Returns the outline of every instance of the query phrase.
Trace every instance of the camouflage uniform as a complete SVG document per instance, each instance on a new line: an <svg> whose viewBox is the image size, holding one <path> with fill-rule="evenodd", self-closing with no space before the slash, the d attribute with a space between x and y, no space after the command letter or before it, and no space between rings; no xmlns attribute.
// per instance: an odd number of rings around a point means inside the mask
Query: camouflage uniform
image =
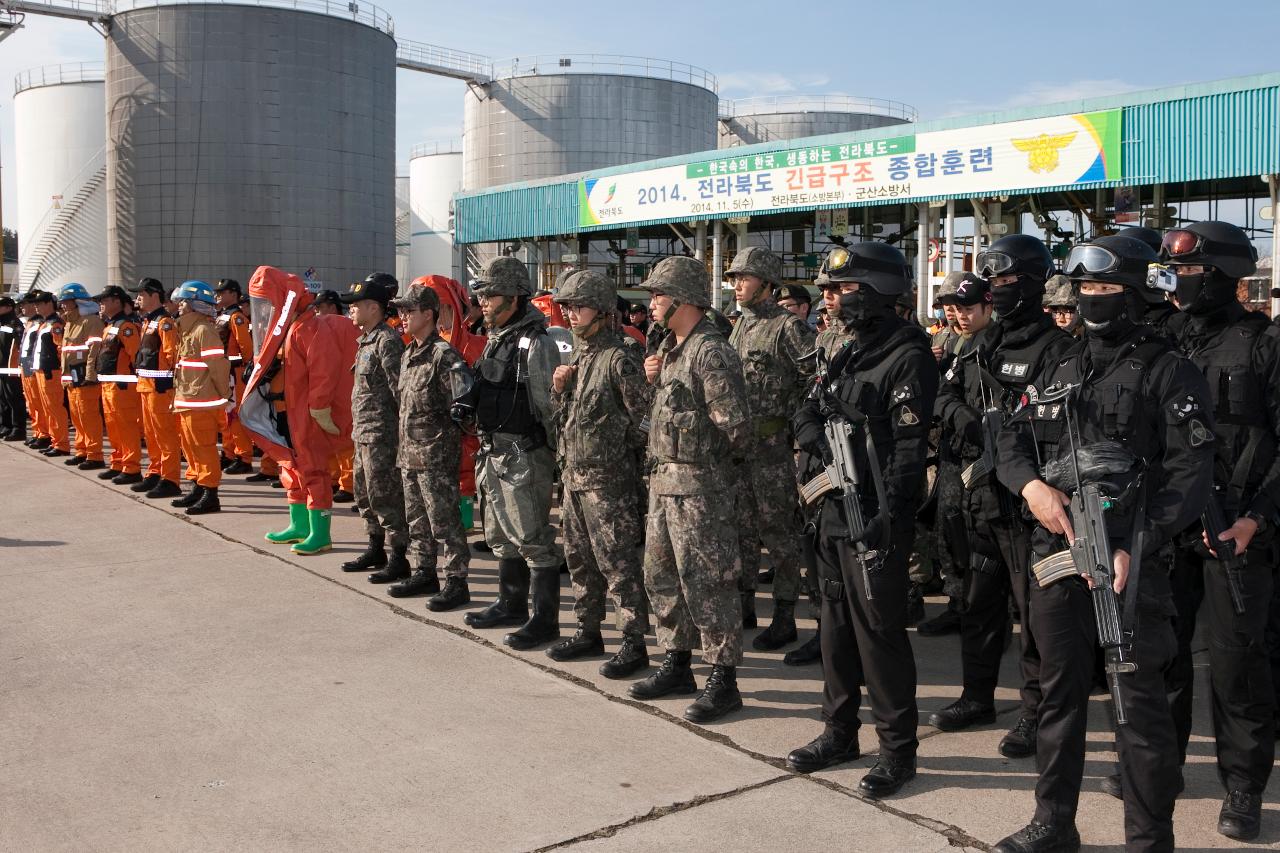
<svg viewBox="0 0 1280 853"><path fill-rule="evenodd" d="M355 378L352 395L355 497L369 537L386 537L393 549L404 549L408 543L403 493L397 463L399 377L404 346L401 337L385 323L380 323L368 332L360 336L354 371Z"/></svg>
<svg viewBox="0 0 1280 853"><path fill-rule="evenodd" d="M403 483L404 506L410 541L420 551L417 565L435 572L442 559L446 575L466 578L470 553L460 516L458 471L461 455L462 431L450 416L453 394L449 373L456 370L469 371L460 354L437 334L423 342L411 341L404 350L399 377L399 447L397 461Z"/></svg>
<svg viewBox="0 0 1280 853"><path fill-rule="evenodd" d="M656 618L659 643L670 651L689 651L701 642L705 662L735 668L742 660L741 615L737 585L740 574L737 523L734 513L735 483L743 478L738 461L749 451L753 429L740 364L732 347L708 319L702 319L681 343L669 335L657 350L662 362L650 419L649 452L653 462L644 564L646 585ZM705 286L706 271L694 259L672 258L665 261L683 262L669 266L667 284L690 294Z"/></svg>
<svg viewBox="0 0 1280 853"><path fill-rule="evenodd" d="M618 610L618 626L624 633L643 635L648 629L648 610L641 559L643 536L639 478L619 477L618 459L632 456L645 442L642 426L653 399L638 357L617 332L605 328L588 339L577 339L571 363L578 369L563 391L552 395L559 427L559 458L564 488L561 509L566 555L575 596L575 614L580 625L589 632L597 632L605 614L606 583Z"/></svg>

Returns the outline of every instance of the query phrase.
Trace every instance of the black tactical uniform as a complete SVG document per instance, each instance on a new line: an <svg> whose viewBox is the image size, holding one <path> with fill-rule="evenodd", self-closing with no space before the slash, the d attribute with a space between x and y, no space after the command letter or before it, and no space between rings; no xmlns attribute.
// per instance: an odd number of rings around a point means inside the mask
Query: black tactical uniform
<svg viewBox="0 0 1280 853"><path fill-rule="evenodd" d="M1280 508L1280 331L1262 314L1246 310L1236 299L1236 280L1255 271L1254 250L1242 230L1223 222L1203 222L1168 234L1162 255L1176 273L1183 264L1211 267L1205 275L1179 276L1177 297L1185 319L1177 334L1178 347L1206 376L1217 428L1214 492L1227 526L1246 517L1259 525L1245 553L1245 569L1237 574L1244 613L1235 612L1225 569L1202 545L1202 527L1197 524L1180 536L1172 570L1177 617L1178 656L1167 681L1183 759L1191 730L1193 675L1191 644L1198 613L1202 610L1209 655L1213 721L1219 777L1228 794L1219 829L1228 837L1250 841L1260 830L1260 804L1275 758L1275 696L1265 638L1280 547L1275 534Z"/></svg>
<svg viewBox="0 0 1280 853"><path fill-rule="evenodd" d="M1046 372L1037 386L1045 398L1068 386L1078 386L1066 401L1038 402L1033 394L999 435L999 478L1015 495L1042 478L1042 463L1069 456L1068 413L1078 432L1077 447L1113 441L1138 460L1144 477L1107 507L1108 550L1132 551L1142 541L1132 604L1121 595L1125 608L1124 630L1134 632L1130 656L1137 670L1116 676L1129 722L1117 728L1116 744L1124 783L1126 851L1173 850L1173 803L1182 786L1175 734L1164 686L1164 672L1175 656L1170 586L1161 550L1203 510L1212 476L1213 424L1204 377L1154 330L1128 320L1144 311L1139 289L1154 255L1143 243L1127 238L1107 237L1074 249L1066 266L1073 279L1125 285L1123 294L1080 296L1086 337ZM1040 654L1041 697L1037 753L1036 813L1030 825L993 848L1001 853L1072 849L1080 843L1074 824L1084 766L1088 697L1094 681L1094 651L1098 643L1091 594L1082 577L1074 576L1044 586L1031 582L1029 624ZM1039 526L1032 535L1037 560L1067 547L1066 540Z"/></svg>
<svg viewBox="0 0 1280 853"><path fill-rule="evenodd" d="M21 441L25 439L27 415L21 380L21 370L18 363L18 355L24 327L18 315L14 299L3 296L0 300L0 440Z"/></svg>
<svg viewBox="0 0 1280 853"><path fill-rule="evenodd" d="M961 621L963 690L960 700L930 716L930 724L949 731L995 721L994 695L1010 619L1007 602L1011 590L1025 627L1029 578L1029 529L1019 510L1020 501L997 482L994 469L972 476L993 460L981 422L985 411L992 410L1001 423L1014 411L1026 389L1074 343L1040 307L1052 260L1043 243L1028 235L1013 235L997 241L978 260L988 278L1018 274L1018 281L992 288L997 311L992 323L975 335L960 354L941 386L935 411L945 430L956 436L962 471L973 465L968 487L962 492L961 511L967 523L969 556ZM1000 751L1008 757L1026 757L1034 752L1036 711L1040 701L1038 652L1029 630L1021 631L1021 709L1018 722L1000 745Z"/></svg>
<svg viewBox="0 0 1280 853"><path fill-rule="evenodd" d="M802 480L807 481L833 456L823 427L830 417L860 411L867 423L854 431L853 449L860 468L860 503L865 520L883 514L865 546L888 549L885 558L864 575L849 538L850 524L837 491L821 497L815 553L822 599L820 629L824 677L823 734L809 745L790 753L788 764L805 773L858 756L860 689L865 684L880 743L879 760L859 785L869 796L890 796L914 775L917 744L916 667L907 632L908 563L912 552L916 512L923 497L929 423L938 381L936 362L923 329L894 315L894 300L910 288L910 270L900 252L884 244L864 243L830 253L823 268L833 281L858 281L859 290L841 297L842 313L855 337L815 379L815 388L794 419L796 439L808 460L802 459ZM878 500L863 428L870 430L883 480L887 507Z"/></svg>

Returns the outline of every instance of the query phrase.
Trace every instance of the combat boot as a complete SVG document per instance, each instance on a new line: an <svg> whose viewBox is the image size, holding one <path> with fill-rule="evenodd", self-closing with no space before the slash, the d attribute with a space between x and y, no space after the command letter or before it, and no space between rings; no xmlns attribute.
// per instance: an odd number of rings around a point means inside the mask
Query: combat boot
<svg viewBox="0 0 1280 853"><path fill-rule="evenodd" d="M921 585L917 583L912 583L909 588L907 598L907 619L906 623L908 627L914 627L925 619L924 596Z"/></svg>
<svg viewBox="0 0 1280 853"><path fill-rule="evenodd" d="M140 472L136 472L128 473L120 472L109 481L113 484L122 486L127 485L131 486L141 484L144 479Z"/></svg>
<svg viewBox="0 0 1280 853"><path fill-rule="evenodd" d="M483 610L466 614L464 621L468 626L479 629L520 625L528 618L528 608L529 570L523 558L503 558L498 561L498 575L499 587L497 600L492 604Z"/></svg>
<svg viewBox="0 0 1280 853"><path fill-rule="evenodd" d="M928 724L945 732L955 732L979 725L986 725L995 721L996 713L993 706L962 698L931 714L928 720Z"/></svg>
<svg viewBox="0 0 1280 853"><path fill-rule="evenodd" d="M388 590L389 596L399 598L435 594L441 590L436 568L419 567L408 579L392 585Z"/></svg>
<svg viewBox="0 0 1280 853"><path fill-rule="evenodd" d="M131 491L139 493L145 493L150 491L160 484L162 478L157 474L149 474L139 482L129 487Z"/></svg>
<svg viewBox="0 0 1280 853"><path fill-rule="evenodd" d="M409 578L411 571L406 555L407 546L393 546L391 556L384 567L368 576L368 582L376 584L391 583Z"/></svg>
<svg viewBox="0 0 1280 853"><path fill-rule="evenodd" d="M740 592L742 619L742 625L743 629L755 629L758 625L755 604L755 590L744 590Z"/></svg>
<svg viewBox="0 0 1280 853"><path fill-rule="evenodd" d="M107 468L96 475L99 480L110 480L121 474L122 472L109 468Z"/></svg>
<svg viewBox="0 0 1280 853"><path fill-rule="evenodd" d="M253 472L252 466L242 460L236 459L223 469L225 474L232 475L249 474Z"/></svg>
<svg viewBox="0 0 1280 853"><path fill-rule="evenodd" d="M736 681L736 667L719 665L713 665L712 671L705 684L703 692L684 712L685 719L697 723L711 722L741 708L743 703Z"/></svg>
<svg viewBox="0 0 1280 853"><path fill-rule="evenodd" d="M531 569L532 615L522 627L504 637L503 643L516 650L529 650L560 637L558 616L559 604L560 576L559 566Z"/></svg>
<svg viewBox="0 0 1280 853"><path fill-rule="evenodd" d="M290 544L304 541L310 533L310 519L305 502L289 504L290 523L284 530L266 533L264 537L267 541L276 544Z"/></svg>
<svg viewBox="0 0 1280 853"><path fill-rule="evenodd" d="M1037 748L1038 718L1022 716L1015 725L1002 739L999 745L999 752L1006 757L1013 758L1025 758L1034 755Z"/></svg>
<svg viewBox="0 0 1280 853"><path fill-rule="evenodd" d="M386 565L387 559L385 548L385 534L380 531L374 534L369 534L367 547L365 551L352 560L345 562L341 565L341 571L348 572L367 571L380 568Z"/></svg>
<svg viewBox="0 0 1280 853"><path fill-rule="evenodd" d="M155 487L145 493L145 497L151 499L158 499L179 496L182 494L181 489L177 483L162 478Z"/></svg>
<svg viewBox="0 0 1280 853"><path fill-rule="evenodd" d="M172 507L188 508L195 505L199 500L205 488L196 484L190 492L181 497L170 502Z"/></svg>
<svg viewBox="0 0 1280 853"><path fill-rule="evenodd" d="M873 798L890 796L896 793L917 774L914 760L897 760L881 756L858 784L861 792Z"/></svg>
<svg viewBox="0 0 1280 853"><path fill-rule="evenodd" d="M792 751L786 759L787 767L799 773L812 773L842 763L860 758L861 754L856 734L853 738L843 736L828 727L821 735L805 746Z"/></svg>
<svg viewBox="0 0 1280 853"><path fill-rule="evenodd" d="M580 626L572 637L557 644L548 649L546 653L551 659L563 662L590 656L603 654L604 650L603 640L599 629L589 630Z"/></svg>
<svg viewBox="0 0 1280 853"><path fill-rule="evenodd" d="M50 448L53 444L52 439L46 436L34 439L30 446L34 449L41 452Z"/></svg>
<svg viewBox="0 0 1280 853"><path fill-rule="evenodd" d="M802 645L785 654L783 658L784 664L791 666L800 666L822 661L820 637L820 625L819 630L815 631L814 635Z"/></svg>
<svg viewBox="0 0 1280 853"><path fill-rule="evenodd" d="M291 553L307 556L325 552L332 550L331 529L331 509L327 508L307 509L309 525L309 534L305 539L291 546Z"/></svg>
<svg viewBox="0 0 1280 853"><path fill-rule="evenodd" d="M86 456L79 454L75 454L64 460L63 464L67 466L78 466L88 460ZM54 454L45 454L49 456Z"/></svg>
<svg viewBox="0 0 1280 853"><path fill-rule="evenodd" d="M658 671L630 687L629 694L634 699L647 700L659 698L672 694L682 695L697 692L697 687L691 668L691 651L668 651Z"/></svg>
<svg viewBox="0 0 1280 853"><path fill-rule="evenodd" d="M644 635L637 633L629 633L624 635L622 643L617 653L608 661L601 665L599 671L602 676L612 679L622 679L650 666Z"/></svg>
<svg viewBox="0 0 1280 853"><path fill-rule="evenodd" d="M753 649L764 651L774 651L796 640L798 635L794 618L795 602L776 601L773 618L768 628L755 637L752 642Z"/></svg>
<svg viewBox="0 0 1280 853"><path fill-rule="evenodd" d="M992 853L1070 853L1080 848L1080 836L1074 824L1068 826L1042 823L1034 820L1029 824L1017 832L1003 839L992 848Z"/></svg>
<svg viewBox="0 0 1280 853"><path fill-rule="evenodd" d="M441 612L451 610L457 607L470 602L469 587L466 578L457 576L447 576L442 590L428 600L428 609L434 612Z"/></svg>
<svg viewBox="0 0 1280 853"><path fill-rule="evenodd" d="M221 507L218 492L218 488L204 488L199 500L185 510L185 514L190 516L207 514L220 512Z"/></svg>
<svg viewBox="0 0 1280 853"><path fill-rule="evenodd" d="M108 467L104 460L89 460L87 459L76 466L78 470L87 471L102 470Z"/></svg>
<svg viewBox="0 0 1280 853"><path fill-rule="evenodd" d="M1257 838L1260 833L1261 823L1261 795L1240 790L1231 790L1221 806L1218 828L1219 833L1234 840L1251 841Z"/></svg>

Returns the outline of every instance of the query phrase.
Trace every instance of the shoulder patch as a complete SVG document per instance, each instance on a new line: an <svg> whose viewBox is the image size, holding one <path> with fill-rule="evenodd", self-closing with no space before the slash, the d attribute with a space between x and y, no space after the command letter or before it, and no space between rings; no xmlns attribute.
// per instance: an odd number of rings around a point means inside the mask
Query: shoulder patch
<svg viewBox="0 0 1280 853"><path fill-rule="evenodd" d="M174 327L172 323L166 321L161 324L160 329L165 332L172 331Z"/></svg>
<svg viewBox="0 0 1280 853"><path fill-rule="evenodd" d="M1186 395L1184 398L1173 401L1170 405L1170 415L1173 422L1179 423L1201 411L1202 407L1196 397L1192 395Z"/></svg>
<svg viewBox="0 0 1280 853"><path fill-rule="evenodd" d="M238 326L245 325L246 321L243 315L237 312L234 316L233 322Z"/></svg>
<svg viewBox="0 0 1280 853"><path fill-rule="evenodd" d="M908 427L917 425L921 422L919 416L908 406L902 406L900 412L897 423L900 426Z"/></svg>
<svg viewBox="0 0 1280 853"><path fill-rule="evenodd" d="M131 336L134 333L132 327L128 325L122 327L120 334L125 337Z"/></svg>
<svg viewBox="0 0 1280 853"><path fill-rule="evenodd" d="M716 348L710 348L704 356L704 367L709 370L718 371L728 369L728 363L723 352Z"/></svg>
<svg viewBox="0 0 1280 853"><path fill-rule="evenodd" d="M894 389L891 395L891 406L897 406L917 396L912 385L905 384Z"/></svg>
<svg viewBox="0 0 1280 853"><path fill-rule="evenodd" d="M1214 434L1199 417L1189 419L1187 425L1189 432L1189 444L1193 447L1199 447L1208 443L1214 442L1216 438Z"/></svg>
<svg viewBox="0 0 1280 853"><path fill-rule="evenodd" d="M618 368L618 375L622 377L627 377L639 374L639 369L633 359L625 357L617 360Z"/></svg>

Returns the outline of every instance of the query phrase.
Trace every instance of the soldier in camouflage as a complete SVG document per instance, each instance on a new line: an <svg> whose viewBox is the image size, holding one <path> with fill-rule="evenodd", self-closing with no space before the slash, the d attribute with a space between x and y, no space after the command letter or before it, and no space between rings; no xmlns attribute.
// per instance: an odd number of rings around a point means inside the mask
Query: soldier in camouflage
<svg viewBox="0 0 1280 853"><path fill-rule="evenodd" d="M608 678L622 678L648 666L644 635L648 629L648 609L642 566L643 533L639 477L618 477L618 458L635 456L643 447L652 392L644 377L640 355L624 343L613 322L617 309L616 286L596 271L573 272L558 288L554 300L565 307L575 340L571 363L558 367L553 375L552 403L556 409L559 459L563 488L561 513L567 561L574 590L578 630L573 637L548 649L548 656L561 662L604 652L600 627L605 615L605 588L614 599L623 636L621 648L599 671Z"/></svg>
<svg viewBox="0 0 1280 853"><path fill-rule="evenodd" d="M389 583L409 578L410 570L406 555L408 538L400 476L396 465L398 432L399 376L404 346L402 338L385 322L393 290L381 283L361 282L353 285L341 299L351 307L351 318L361 330L355 364L352 398L354 457L354 485L357 507L365 521L368 544L366 551L340 568L346 572L379 569L368 576L371 583ZM389 561L384 547L389 535L392 553Z"/></svg>
<svg viewBox="0 0 1280 853"><path fill-rule="evenodd" d="M772 294L781 281L781 260L765 247L749 247L736 253L726 276L733 284L741 315L729 338L741 361L755 434L748 455L749 476L743 478L737 491L740 553L743 569L740 585L743 628L756 627L755 600L762 544L768 549L774 569L773 589L774 611L772 624L752 640L756 650L775 650L797 639L794 610L800 592L802 519L795 473L795 454L790 419L802 400L813 372L812 354L816 336L807 323L776 304Z"/></svg>
<svg viewBox="0 0 1280 853"><path fill-rule="evenodd" d="M1056 325L1079 339L1083 334L1083 325L1078 313L1076 289L1069 277L1059 274L1050 277L1046 283L1045 293L1042 299L1042 304L1046 311L1051 314Z"/></svg>
<svg viewBox="0 0 1280 853"><path fill-rule="evenodd" d="M704 659L714 667L702 694L685 712L685 718L698 723L717 719L743 706L736 682L736 669L741 660L741 611L736 587L740 573L737 525L734 511L736 484L743 479L742 460L751 447L753 429L740 364L730 343L716 331L704 312L709 306L709 278L702 262L686 257L668 257L657 264L643 286L653 293L653 318L671 331L645 363L646 378L655 386L648 446L652 465L644 567L646 585L657 621L658 639L668 652L659 671L632 686L629 695L640 700L697 691L690 663L692 650L700 641Z"/></svg>
<svg viewBox="0 0 1280 853"><path fill-rule="evenodd" d="M561 361L556 343L547 335L545 317L530 301L532 292L526 266L514 257L498 257L489 261L474 282L488 334L485 349L475 365L475 385L454 407L454 418L474 422L482 443L476 457L476 484L484 504L485 539L498 559L499 597L490 607L466 615L466 623L476 629L525 624L503 638L514 649L528 650L558 638L559 572L563 559L549 521L555 468L555 438L550 397L552 374ZM532 616L527 603L532 590Z"/></svg>
<svg viewBox="0 0 1280 853"><path fill-rule="evenodd" d="M459 392L471 387L471 372L461 355L437 333L440 299L431 287L413 285L404 296L393 301L406 332L412 337L403 354L399 379L399 443L398 456L410 542L419 550L418 568L410 579L391 588L391 595L398 597L431 593L427 608L433 611L448 611L470 601L467 574L470 554L461 520L458 472L462 447L462 430L449 414ZM436 570L441 562L446 574L445 587L441 590Z"/></svg>

